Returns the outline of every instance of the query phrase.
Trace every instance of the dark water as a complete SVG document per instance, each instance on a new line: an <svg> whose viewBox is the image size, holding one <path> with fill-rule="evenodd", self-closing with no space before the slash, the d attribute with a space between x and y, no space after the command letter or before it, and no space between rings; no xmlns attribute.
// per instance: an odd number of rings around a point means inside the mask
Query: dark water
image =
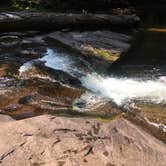
<svg viewBox="0 0 166 166"><path fill-rule="evenodd" d="M138 33L137 31L136 39L132 42L134 42L134 45L129 52L116 63L113 67L111 71L112 72L119 75L135 77L147 77L151 78L165 75L166 71L166 5L154 5L145 7L140 9L140 10L144 14L141 14L143 22L143 26L142 26L140 31Z"/></svg>

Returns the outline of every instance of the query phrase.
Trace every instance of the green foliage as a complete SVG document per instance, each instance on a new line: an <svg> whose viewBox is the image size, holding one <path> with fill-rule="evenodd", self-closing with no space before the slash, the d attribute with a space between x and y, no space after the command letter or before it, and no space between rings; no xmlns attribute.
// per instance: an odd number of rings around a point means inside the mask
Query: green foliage
<svg viewBox="0 0 166 166"><path fill-rule="evenodd" d="M12 2L12 6L19 9L26 9L35 8L39 5L40 5L41 0L11 0Z"/></svg>
<svg viewBox="0 0 166 166"><path fill-rule="evenodd" d="M21 80L20 76L16 74L9 72L8 73L8 77L9 77L18 81Z"/></svg>
<svg viewBox="0 0 166 166"><path fill-rule="evenodd" d="M79 11L83 11L81 10L88 11L107 10L109 10L114 7L120 7L126 5L127 0L78 0L80 1L76 0L0 0L0 5L9 5L16 8L21 9L33 9L31 8L39 9L43 8L44 9L56 10L65 11L74 11L72 10Z"/></svg>
<svg viewBox="0 0 166 166"><path fill-rule="evenodd" d="M73 11L74 10L79 11L86 10L90 11L109 10L112 8L122 8L127 7L130 5L128 4L135 5L142 5L152 3L152 2L159 3L165 2L166 0L157 0L159 1L153 0L0 0L0 7L5 6L10 6L14 7L18 9L29 9L33 8L38 9L44 8L42 9L58 10L62 11L63 10Z"/></svg>

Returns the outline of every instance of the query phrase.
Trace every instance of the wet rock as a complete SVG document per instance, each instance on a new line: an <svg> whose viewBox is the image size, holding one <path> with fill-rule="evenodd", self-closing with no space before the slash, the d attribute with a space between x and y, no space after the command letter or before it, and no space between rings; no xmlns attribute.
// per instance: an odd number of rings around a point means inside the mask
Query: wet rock
<svg viewBox="0 0 166 166"><path fill-rule="evenodd" d="M1 65L0 68L0 75L3 76L7 76L8 74L13 75L18 75L18 70L22 64L33 59L41 58L46 52L46 47L42 45L42 46L38 44L34 44L32 41L30 45L26 45L22 43L22 40L19 45L20 46L12 47L5 47L1 45L0 44L1 49L0 60Z"/></svg>
<svg viewBox="0 0 166 166"><path fill-rule="evenodd" d="M10 85L9 84L7 88L6 82L8 84L9 82L2 81L2 86L0 83L0 107L1 113L9 115L16 119L20 119L39 115L43 114L47 114L50 110L53 113L60 112L58 113L64 112L69 113L72 108L73 101L77 98L80 97L84 90L82 89L66 86L57 82L52 82L46 79L38 78L31 78L29 79L16 81L15 84Z"/></svg>
<svg viewBox="0 0 166 166"><path fill-rule="evenodd" d="M5 89L6 87L6 89L14 87L17 85L17 81L14 79L6 77L0 77L0 89Z"/></svg>
<svg viewBox="0 0 166 166"><path fill-rule="evenodd" d="M40 31L26 31L25 34L26 36L31 37L37 35L41 33Z"/></svg>
<svg viewBox="0 0 166 166"><path fill-rule="evenodd" d="M21 43L22 39L17 36L2 36L1 38L0 36L0 40L1 48L2 46L5 47L13 47L17 46Z"/></svg>
<svg viewBox="0 0 166 166"><path fill-rule="evenodd" d="M0 77L0 108L3 112L4 113L8 112L12 112L16 110L18 106L18 105L14 103L16 102L11 102L11 98L13 101L16 94L17 89L19 86L19 82L16 80L10 78L4 77Z"/></svg>
<svg viewBox="0 0 166 166"><path fill-rule="evenodd" d="M110 63L112 63L120 58L121 55L129 50L130 46L131 36L125 35L126 34L117 33L109 31L95 31L93 32L88 31L84 32L55 32L48 35L46 39L48 40L55 41L55 45L57 42L59 43L67 48L80 54L80 55L84 55L83 57L88 61L92 61L96 60L96 66L100 67L100 64L102 64L102 61L106 61Z"/></svg>
<svg viewBox="0 0 166 166"><path fill-rule="evenodd" d="M156 137L166 143L166 117L165 110L166 112L165 106L152 104L136 104L135 106L130 108L131 111L128 111L128 113L126 115L127 118L134 123L142 127L142 128Z"/></svg>
<svg viewBox="0 0 166 166"><path fill-rule="evenodd" d="M31 36L33 37L27 37L26 40L32 42L37 44L35 45L39 44L37 45L46 45L45 41L44 40L45 35L43 34L44 35L40 34L42 35Z"/></svg>
<svg viewBox="0 0 166 166"><path fill-rule="evenodd" d="M41 57L41 51L36 51L33 49L29 50L25 50L21 51L22 56L30 57L34 57L32 58L37 57Z"/></svg>
<svg viewBox="0 0 166 166"><path fill-rule="evenodd" d="M19 32L15 31L11 31L9 32L4 32L0 34L0 36L12 36L25 37L31 37L41 34L41 32L39 31L27 31L21 32L17 31Z"/></svg>
<svg viewBox="0 0 166 166"><path fill-rule="evenodd" d="M21 98L20 97L19 104L29 104L30 102L33 98L33 96L31 95L26 96Z"/></svg>
<svg viewBox="0 0 166 166"><path fill-rule="evenodd" d="M40 40L40 37L34 37L32 38L26 38L22 41L21 46L24 48L30 48L39 47L46 46L46 44L44 40L42 40L42 36Z"/></svg>
<svg viewBox="0 0 166 166"><path fill-rule="evenodd" d="M11 104L9 105L4 108L4 112L12 112L17 110L20 106L21 105L15 104Z"/></svg>
<svg viewBox="0 0 166 166"><path fill-rule="evenodd" d="M0 34L2 36L11 36L24 37L25 35L25 33L23 32L5 32Z"/></svg>
<svg viewBox="0 0 166 166"><path fill-rule="evenodd" d="M48 67L44 67L44 65L42 69L41 67L40 69L43 74L43 72L48 76L49 76L55 80L56 80L64 84L70 85L74 87L82 87L81 84L80 80L78 78L74 77L63 71L59 70L52 69Z"/></svg>
<svg viewBox="0 0 166 166"><path fill-rule="evenodd" d="M53 69L45 66L45 62L43 61L37 60L33 60L35 61L32 61L28 70L21 70L21 76L24 78L32 78L36 77L47 78L53 81L58 81L64 84L66 84L75 87L80 87L81 89L81 83L79 79L71 75L66 72L59 70Z"/></svg>
<svg viewBox="0 0 166 166"><path fill-rule="evenodd" d="M7 74L7 70L9 66L7 65L1 65L0 68L0 77L5 77Z"/></svg>
<svg viewBox="0 0 166 166"><path fill-rule="evenodd" d="M0 18L0 20L2 20L6 18L8 20L19 20L22 18L16 14L8 13L2 12Z"/></svg>
<svg viewBox="0 0 166 166"><path fill-rule="evenodd" d="M69 165L87 165L91 166L94 165L98 166L105 165L116 165L120 166L123 165L134 166L146 165L144 166L152 165L165 166L166 145L145 132L141 129L122 118L105 123L94 119L86 118L68 118L45 115L20 121L12 122L1 124L0 131L0 160L2 165L6 166L11 164L16 165L31 165L32 163L36 163L46 165L56 165L66 163Z"/></svg>
<svg viewBox="0 0 166 166"><path fill-rule="evenodd" d="M85 108L86 106L86 101L77 101L75 104L76 107L81 108Z"/></svg>
<svg viewBox="0 0 166 166"><path fill-rule="evenodd" d="M55 100L56 98L65 102L65 101L69 101L71 104L73 101L73 100L81 96L81 94L86 90L74 87L67 86L63 84L56 82L49 82L49 84L48 85L48 80L42 80L38 79L40 80L34 82L34 83L31 84L31 87L36 86L36 87L38 91L38 93L39 93L44 96L54 97Z"/></svg>

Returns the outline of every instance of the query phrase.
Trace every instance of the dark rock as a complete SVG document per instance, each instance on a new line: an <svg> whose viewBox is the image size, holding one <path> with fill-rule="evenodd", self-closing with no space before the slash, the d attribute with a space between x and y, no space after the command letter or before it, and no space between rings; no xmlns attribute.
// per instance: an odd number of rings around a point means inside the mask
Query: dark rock
<svg viewBox="0 0 166 166"><path fill-rule="evenodd" d="M68 49L72 51L74 51L80 55L92 64L93 65L98 67L96 68L100 68L103 66L106 68L108 66L112 63L117 60L125 53L129 50L131 43L132 36L127 35L110 31L97 31L89 32L91 31L81 32L75 32L77 31L71 32L62 32L58 31L60 32L56 32L46 35L46 40L54 42L56 46L57 43L60 44ZM108 64L105 63L107 62Z"/></svg>
<svg viewBox="0 0 166 166"><path fill-rule="evenodd" d="M52 78L61 82L64 84L70 85L76 87L82 87L80 80L68 74L67 73L60 70L54 70L50 68L44 68L46 69L42 71L44 71L50 73L50 75Z"/></svg>
<svg viewBox="0 0 166 166"><path fill-rule="evenodd" d="M11 104L7 106L4 108L5 113L6 112L12 112L17 110L20 106L21 105L15 104Z"/></svg>
<svg viewBox="0 0 166 166"><path fill-rule="evenodd" d="M24 56L33 57L37 57L41 56L41 52L33 50L33 49L29 50L25 50L21 51L21 54Z"/></svg>
<svg viewBox="0 0 166 166"><path fill-rule="evenodd" d="M76 102L75 101L74 105L79 108L85 108L86 106L86 101L81 101L83 100Z"/></svg>
<svg viewBox="0 0 166 166"><path fill-rule="evenodd" d="M60 70L56 70L45 66L45 62L43 61L38 60L34 60L33 62L32 60L32 68L27 71L23 72L21 75L24 77L35 77L35 75L40 75L41 77L43 76L50 77L50 78L60 82L64 84L70 85L74 87L82 87L81 84L80 80L77 78L65 72Z"/></svg>
<svg viewBox="0 0 166 166"><path fill-rule="evenodd" d="M19 104L29 104L31 100L32 100L34 96L29 95L29 96L22 97L19 101Z"/></svg>
<svg viewBox="0 0 166 166"><path fill-rule="evenodd" d="M14 47L20 44L22 40L22 39L16 36L2 36L1 38L0 36L0 40L1 48L2 46L5 47Z"/></svg>
<svg viewBox="0 0 166 166"><path fill-rule="evenodd" d="M19 32L5 32L0 34L2 36L11 36L24 37L25 35L25 33Z"/></svg>

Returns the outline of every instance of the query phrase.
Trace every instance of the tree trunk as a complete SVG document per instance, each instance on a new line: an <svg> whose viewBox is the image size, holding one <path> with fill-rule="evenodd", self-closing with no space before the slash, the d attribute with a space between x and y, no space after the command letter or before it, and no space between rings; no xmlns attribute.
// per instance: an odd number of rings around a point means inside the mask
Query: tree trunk
<svg viewBox="0 0 166 166"><path fill-rule="evenodd" d="M35 30L43 31L54 30L69 29L82 30L109 29L121 29L134 28L139 25L140 20L137 16L127 15L119 15L121 16L116 15L94 14L63 14L35 12L12 12L8 13L4 12L6 13L0 13L0 31L14 31Z"/></svg>

